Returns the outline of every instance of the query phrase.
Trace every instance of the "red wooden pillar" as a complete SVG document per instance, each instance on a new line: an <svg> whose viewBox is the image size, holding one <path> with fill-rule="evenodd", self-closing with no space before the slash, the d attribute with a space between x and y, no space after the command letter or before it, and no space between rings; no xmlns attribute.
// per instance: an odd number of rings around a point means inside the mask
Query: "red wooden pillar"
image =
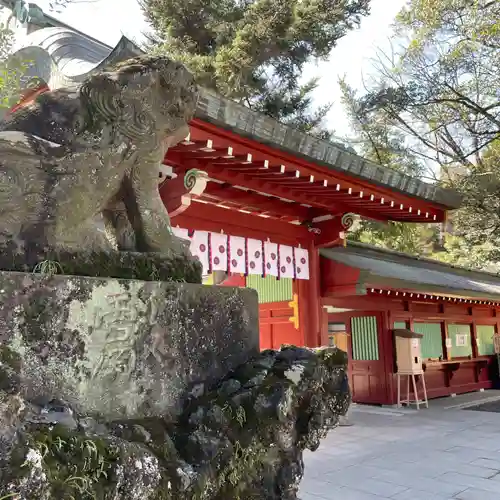
<svg viewBox="0 0 500 500"><path fill-rule="evenodd" d="M312 243L309 249L309 253L311 256L311 263L312 261L310 280L311 284L310 291L310 311L312 312L311 325L311 333L313 344L309 345L318 346L322 345L321 322L321 312L322 308L321 301L321 288L320 265L319 249Z"/></svg>
<svg viewBox="0 0 500 500"><path fill-rule="evenodd" d="M395 383L395 377L393 372L395 363L394 354L395 349L394 342L393 328L391 315L389 309L382 314L381 333L381 339L380 344L382 349L385 371L386 396L388 404L396 404L394 381Z"/></svg>
<svg viewBox="0 0 500 500"><path fill-rule="evenodd" d="M479 355L479 351L477 343L477 325L475 320L473 320L471 327L471 337L472 357L476 359Z"/></svg>
<svg viewBox="0 0 500 500"><path fill-rule="evenodd" d="M320 278L320 259L318 250L312 242L308 247L309 253L309 259L310 273L309 280L297 280L296 284L299 300L300 327L305 345L311 347L316 347L322 345L321 310L320 289L321 285Z"/></svg>
<svg viewBox="0 0 500 500"><path fill-rule="evenodd" d="M328 313L325 308L321 307L321 322L320 326L321 330L320 335L321 333L321 343L320 345L324 346L328 346L329 344L328 329Z"/></svg>

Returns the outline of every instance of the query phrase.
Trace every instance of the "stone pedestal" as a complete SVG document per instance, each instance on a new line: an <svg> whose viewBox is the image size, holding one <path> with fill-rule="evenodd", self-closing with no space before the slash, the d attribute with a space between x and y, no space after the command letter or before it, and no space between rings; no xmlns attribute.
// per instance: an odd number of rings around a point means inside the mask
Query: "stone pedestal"
<svg viewBox="0 0 500 500"><path fill-rule="evenodd" d="M0 368L4 370L3 384L18 385L22 398L43 404L52 399L61 400L79 414L97 414L109 419L160 416L174 420L181 410L186 395L198 396L212 384L259 352L257 293L251 290L177 283L147 282L143 281L5 272L0 272L0 339L3 357L16 360L21 366L14 380L9 375L9 365L2 363Z"/></svg>
<svg viewBox="0 0 500 500"><path fill-rule="evenodd" d="M38 500L99 498L105 500L217 500L236 499L297 500L298 487L303 474L303 450L316 450L321 441L347 411L350 401L346 370L347 354L335 348L309 349L291 346L259 352L257 295L253 290L191 284L7 272L0 272L0 497Z"/></svg>

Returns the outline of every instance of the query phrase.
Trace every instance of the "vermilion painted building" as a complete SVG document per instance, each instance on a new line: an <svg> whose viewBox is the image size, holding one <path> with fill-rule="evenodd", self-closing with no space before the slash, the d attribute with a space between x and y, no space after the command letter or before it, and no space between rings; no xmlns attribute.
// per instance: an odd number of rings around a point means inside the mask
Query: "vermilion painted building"
<svg viewBox="0 0 500 500"><path fill-rule="evenodd" d="M442 223L447 211L458 207L460 200L456 194L362 159L353 150L342 144L322 141L255 113L210 91L203 90L189 137L167 153L160 177L159 189L179 236L190 239L192 252L200 258L208 275L220 284L253 287L259 292L261 347L278 347L284 343L315 346L329 342L329 327L341 341L343 332L352 361L351 370L355 399L362 402L384 403L393 401L393 366L391 329L395 321L415 321L404 308L421 308L420 301L402 301L397 316L391 316L393 307L381 308L379 290L405 293L400 282L392 288L381 284L388 276L382 276L379 286L368 287L358 282L366 269L337 260L352 249L342 249L354 214L383 221ZM141 53L133 43L123 38L115 48L108 47L47 17L41 19L39 12L30 33L24 39L18 53L35 61L31 75L41 80L35 88L24 93L24 103L44 90L80 81L92 71ZM443 368L435 378L434 396L451 391L441 373L450 374L452 368ZM462 384L460 391L488 386L487 372L477 367L479 380ZM491 307L478 307L478 314L488 317L485 327L494 324ZM452 312L445 308L439 317L451 319ZM444 349L443 360L449 361L450 353ZM479 357L475 347L471 356Z"/></svg>
<svg viewBox="0 0 500 500"><path fill-rule="evenodd" d="M321 273L325 278L322 283L322 304L326 310L324 330L345 331L349 337L350 376L354 399L363 402L386 404L396 403L396 386L393 329L407 328L423 335L421 343L427 389L430 398L491 388L498 371L494 347L494 338L500 331L500 276L475 272L425 259L420 259L359 244L351 244L346 248L321 249Z"/></svg>

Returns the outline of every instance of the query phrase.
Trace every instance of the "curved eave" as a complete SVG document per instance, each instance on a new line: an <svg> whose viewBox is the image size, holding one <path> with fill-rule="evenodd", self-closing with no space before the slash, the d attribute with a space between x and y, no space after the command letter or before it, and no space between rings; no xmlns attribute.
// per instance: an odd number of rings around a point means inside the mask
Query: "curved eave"
<svg viewBox="0 0 500 500"><path fill-rule="evenodd" d="M423 199L444 210L452 210L460 207L462 198L457 192L430 184L367 160L359 156L351 149L341 144L321 140L288 126L284 125L269 117L252 111L243 106L204 88L199 102L196 114L198 118L247 138L254 140L334 171L383 188L393 190L414 198Z"/></svg>
<svg viewBox="0 0 500 500"><path fill-rule="evenodd" d="M254 191L264 191L270 195L291 200L335 214L353 212L363 217L383 221L391 220L405 222L436 223L446 220L446 207L437 204L355 176L339 169L328 168L303 156L284 151L268 143L255 140L254 135L234 131L196 117L191 123L191 133L189 139L168 151L166 162L180 170L192 168L207 171L211 178L230 184L241 186ZM342 163L342 152L338 152L337 162Z"/></svg>

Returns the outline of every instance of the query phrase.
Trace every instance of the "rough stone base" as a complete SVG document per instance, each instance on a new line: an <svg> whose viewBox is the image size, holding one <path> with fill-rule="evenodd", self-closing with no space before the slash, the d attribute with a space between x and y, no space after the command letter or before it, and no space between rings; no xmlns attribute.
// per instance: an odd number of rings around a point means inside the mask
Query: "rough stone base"
<svg viewBox="0 0 500 500"><path fill-rule="evenodd" d="M350 400L346 374L346 354L335 348L315 350L287 347L280 351L266 351L234 370L210 388L206 385L190 401L177 421L169 425L162 418L134 419L115 421L90 419L73 412L69 407L56 401L44 406L28 403L13 391L0 393L0 493L21 500L239 500L295 500L303 469L302 453L304 449L316 450L322 437L338 423L338 416L346 413ZM16 372L17 363L11 363L12 371Z"/></svg>
<svg viewBox="0 0 500 500"><path fill-rule="evenodd" d="M54 399L64 402L80 414L95 414L113 418L141 418L160 415L166 419L176 419L188 392L196 394L259 352L257 293L252 290L177 283L167 283L83 277L0 272L0 389L19 392L24 399L43 405Z"/></svg>

